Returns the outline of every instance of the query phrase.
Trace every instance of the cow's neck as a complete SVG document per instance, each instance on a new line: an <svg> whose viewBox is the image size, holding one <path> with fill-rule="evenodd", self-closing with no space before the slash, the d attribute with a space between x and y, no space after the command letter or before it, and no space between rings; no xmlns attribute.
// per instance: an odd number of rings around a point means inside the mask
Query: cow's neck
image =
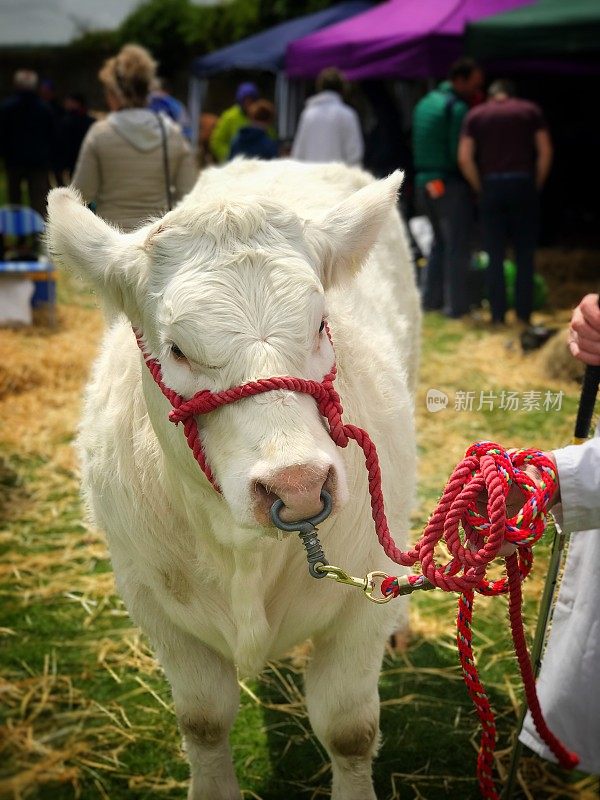
<svg viewBox="0 0 600 800"><path fill-rule="evenodd" d="M235 647L235 659L241 676L252 675L261 669L264 663L265 655L269 650L272 634L267 618L265 608L264 554L238 550L234 551L235 571L231 585L231 610L237 632L237 639Z"/></svg>

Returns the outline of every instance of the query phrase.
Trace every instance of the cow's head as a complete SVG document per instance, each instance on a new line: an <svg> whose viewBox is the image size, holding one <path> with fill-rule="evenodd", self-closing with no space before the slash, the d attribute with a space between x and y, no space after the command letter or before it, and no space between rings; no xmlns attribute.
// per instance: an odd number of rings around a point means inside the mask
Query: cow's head
<svg viewBox="0 0 600 800"><path fill-rule="evenodd" d="M320 381L331 368L335 357L324 329L329 289L349 284L365 260L393 206L403 176L397 173L354 193L319 219L302 219L274 201L258 198L188 199L158 221L130 234L121 234L87 209L73 190L56 188L49 196L48 244L52 259L87 276L109 305L126 314L134 326L141 329L152 355L160 361L165 384L186 398L203 389L219 391L261 378L292 376ZM311 396L283 391L272 391L231 404L205 415L199 421L206 458L237 522L268 524L268 511L277 495L284 501L283 519L309 518L321 509L320 493L323 486L331 492L336 507L344 503L347 493L343 463ZM182 432L173 427L170 436L185 441ZM198 481L206 480L198 467Z"/></svg>

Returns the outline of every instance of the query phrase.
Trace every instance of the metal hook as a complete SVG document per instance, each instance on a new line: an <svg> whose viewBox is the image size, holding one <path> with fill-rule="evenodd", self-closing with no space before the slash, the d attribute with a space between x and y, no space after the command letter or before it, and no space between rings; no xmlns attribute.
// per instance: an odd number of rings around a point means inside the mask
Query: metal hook
<svg viewBox="0 0 600 800"><path fill-rule="evenodd" d="M320 496L323 503L323 509L316 515L308 519L287 523L280 518L280 511L285 505L281 499L276 500L271 507L270 515L273 523L278 529L287 532L297 532L306 550L310 574L318 579L326 577L326 573L318 571L318 566L327 566L328 562L324 554L317 532L316 525L322 522L330 515L333 506L331 495L323 489Z"/></svg>
<svg viewBox="0 0 600 800"><path fill-rule="evenodd" d="M316 569L319 573L324 573L327 577L340 583L361 589L369 600L377 604L385 604L394 598L392 594L376 597L374 593L376 589L376 578L380 578L384 579L390 577L387 573L380 571L374 571L370 572L362 578L354 577L344 570L338 567L330 565L324 566L317 566Z"/></svg>

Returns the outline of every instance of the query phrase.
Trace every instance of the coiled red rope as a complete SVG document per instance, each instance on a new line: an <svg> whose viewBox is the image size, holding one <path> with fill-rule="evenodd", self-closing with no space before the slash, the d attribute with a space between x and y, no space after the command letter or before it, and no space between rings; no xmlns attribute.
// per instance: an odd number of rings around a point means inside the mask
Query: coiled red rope
<svg viewBox="0 0 600 800"><path fill-rule="evenodd" d="M197 462L215 489L220 490L203 453L196 417L230 403L268 391L284 390L309 394L314 398L321 414L327 420L331 437L338 446L345 447L352 438L363 450L367 470L372 514L378 539L387 555L398 564L412 568L419 561L423 575L410 575L409 582L416 586L425 579L444 591L459 592L457 623L457 641L463 675L470 696L475 704L482 727L477 773L482 796L487 800L499 800L493 781L493 756L496 739L495 721L486 692L479 678L472 647L472 617L475 591L487 595L509 593L509 614L513 641L528 704L537 730L563 767L572 768L578 764L578 757L564 747L548 728L543 717L535 689L535 680L526 644L522 618L521 580L530 573L533 561L532 546L544 533L547 505L557 486L553 464L537 450L522 450L509 454L494 442L479 442L468 449L464 459L455 468L421 538L409 551L403 551L395 545L385 514L379 462L374 443L363 429L342 422L342 403L333 385L336 375L336 366L319 382L290 377L262 379L219 392L200 391L187 401L163 383L160 363L147 354L140 331L135 334L145 362L155 381L172 406L169 419L176 424L183 423L185 436ZM516 554L506 557L506 577L496 581L486 580L486 569L506 540L519 546ZM506 520L506 498L513 483L520 487L527 500L516 516ZM382 583L382 593L394 596L400 593L397 578L391 576ZM437 564L435 550L442 540L451 556L447 563ZM485 490L487 494L487 516L477 512L477 500ZM529 465L535 466L541 474L541 481L535 483L524 470Z"/></svg>

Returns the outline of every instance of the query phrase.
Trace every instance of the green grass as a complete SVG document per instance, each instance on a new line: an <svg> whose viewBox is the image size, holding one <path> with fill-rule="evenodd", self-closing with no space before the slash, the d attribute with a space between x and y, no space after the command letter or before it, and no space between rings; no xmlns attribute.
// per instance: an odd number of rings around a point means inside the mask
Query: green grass
<svg viewBox="0 0 600 800"><path fill-rule="evenodd" d="M146 645L112 590L109 560L100 535L86 529L74 471L56 465L44 451L24 454L0 441L0 496L4 501L4 520L0 536L0 669L3 700L0 713L0 797L39 800L142 800L146 798L185 798L188 769L181 751L167 684ZM386 655L381 681L383 743L374 770L378 798L478 799L475 776L478 723L461 679L453 636L456 597L434 592L412 597L414 632L408 648L401 656ZM433 385L445 390L512 388L504 383L497 360L470 365L466 354L498 341L489 335L431 315L425 319L423 365L418 414L420 432L421 476L415 533L426 520L457 457L476 438L495 438L502 442L556 446L568 438L576 407L577 387L572 386L560 412L457 412L451 408L434 416L423 410L424 390ZM244 683L240 712L231 737L236 767L246 798L299 800L329 796L329 771L324 751L312 734L302 701L302 671L295 660L269 666L261 679ZM507 751L514 729L516 704L520 696L506 619L506 599L480 599L476 605L475 637L481 672L498 715L499 749ZM530 757L524 761L523 777L534 800L593 797L598 784L579 775L569 776ZM538 547L538 572L526 595L527 624L532 629L548 544ZM90 305L90 297L70 288L62 302ZM524 361L521 370L531 370L531 388L547 389L543 379Z"/></svg>

